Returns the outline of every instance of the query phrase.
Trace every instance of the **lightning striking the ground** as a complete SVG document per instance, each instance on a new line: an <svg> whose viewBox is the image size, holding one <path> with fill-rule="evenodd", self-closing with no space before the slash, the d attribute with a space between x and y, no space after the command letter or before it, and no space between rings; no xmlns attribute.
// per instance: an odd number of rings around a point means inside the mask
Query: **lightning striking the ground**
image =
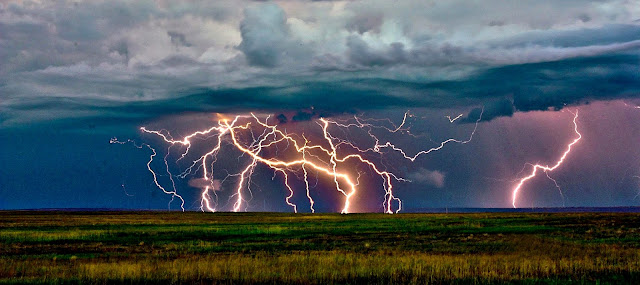
<svg viewBox="0 0 640 285"><path fill-rule="evenodd" d="M200 210L214 212L219 210L246 211L253 196L252 185L260 185L252 181L259 165L272 170L272 180L281 179L286 195L284 202L294 212L298 212L299 207L295 200L306 199L309 211L314 212L316 203L312 189L321 181L329 183L342 199L340 213L354 212L354 199L359 193L360 179L365 176L379 183L381 191L381 210L386 213L396 213L402 210L402 202L393 191L396 182L411 182L392 172L380 159L384 155L395 153L410 161L415 161L418 157L441 149L448 143L466 144L471 141L481 119L477 120L468 139L449 138L439 143L434 147L410 154L390 141L381 139L375 131L383 131L389 134L403 134L419 137L411 133L408 120L414 116L406 111L401 123L397 125L390 120L363 119L357 116L342 122L321 117L315 121L316 128L310 133L288 133L286 129L280 128L272 116L251 114L236 116L232 118L219 115L216 125L187 135L177 140L166 130L152 130L145 127L139 129L144 133L154 135L162 140L167 146L163 164L171 186L169 190L161 185L158 176L151 166L158 153L149 144L137 144L130 140L122 142L114 138L111 143L132 143L138 148L148 148L152 153L146 167L152 174L155 185L165 193L182 201L180 208L184 211L184 199L177 194L175 178L198 177L200 192ZM244 165L236 170L217 165L221 153L237 153L237 162L246 161ZM336 135L336 133L348 134L359 131L373 144L369 147L358 147L354 141ZM220 201L217 193L227 185L229 180L236 182L226 204ZM178 175L171 174L170 165L185 164L184 170ZM297 195L299 187L304 187L304 196ZM178 154L171 154L173 147L181 149ZM167 159L176 155L176 160L170 163ZM378 123L385 121L388 126ZM195 146L196 142L205 146ZM203 152L199 155L193 152Z"/></svg>
<svg viewBox="0 0 640 285"><path fill-rule="evenodd" d="M111 144L124 144L129 143L133 144L137 148L142 149L146 147L152 152L146 165L148 170L149 170L153 177L153 181L156 186L166 194L171 195L171 199L169 205L173 202L176 197L181 201L180 207L184 212L184 206L185 202L182 196L178 194L175 188L175 184L173 184L174 188L172 192L163 187L158 181L158 176L151 166L155 156L157 156L157 153L155 149L149 145L144 143L138 144L131 140L124 141L120 141L116 138L112 138L110 141Z"/></svg>
<svg viewBox="0 0 640 285"><path fill-rule="evenodd" d="M571 151L573 146L581 140L582 136L578 129L577 121L579 114L577 109L575 112L568 111L574 114L573 122L574 126L574 131L577 136L572 142L568 144L567 148L560 158L556 162L553 166L537 164L526 164L532 166L532 170L530 174L520 179L519 182L513 190L512 193L512 204L513 208L516 208L517 197L519 192L525 183L536 176L539 170L544 172L548 179L552 180L560 192L561 195L563 195L560 187L556 180L550 177L549 173L560 167L563 163ZM564 205L564 198L563 203Z"/></svg>

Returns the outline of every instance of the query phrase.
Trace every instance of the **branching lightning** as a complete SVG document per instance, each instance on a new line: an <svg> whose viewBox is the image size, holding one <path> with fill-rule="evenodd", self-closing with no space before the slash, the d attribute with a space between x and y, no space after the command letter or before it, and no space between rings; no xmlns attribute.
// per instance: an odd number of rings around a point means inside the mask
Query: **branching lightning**
<svg viewBox="0 0 640 285"><path fill-rule="evenodd" d="M537 164L529 164L533 167L530 174L520 179L519 182L513 190L512 193L512 206L516 209L516 203L518 194L524 184L529 180L535 177L539 170L543 171L549 179L551 179L562 195L561 189L556 180L550 177L549 173L560 167L563 163L571 151L572 147L579 142L582 137L581 133L578 130L577 120L578 118L578 110L575 111L573 120L574 127L574 131L577 136L572 142L568 144L567 148L560 158L553 166Z"/></svg>
<svg viewBox="0 0 640 285"><path fill-rule="evenodd" d="M271 116L260 116L253 114L236 116L232 119L224 118L217 120L217 125L190 134L181 139L175 139L165 130L151 130L145 127L139 129L144 133L154 135L169 145L164 159L165 169L172 187L169 191L158 182L158 176L151 166L157 154L156 150L147 144L133 144L139 148L148 148L152 153L146 167L152 174L155 185L164 192L182 201L180 209L184 210L184 199L177 194L174 177L180 178L195 175L207 183L200 186L200 210L214 212L220 208L217 193L228 178L233 177L237 181L228 202L234 212L247 210L248 202L252 198L251 180L258 165L266 166L273 171L273 179L282 178L287 194L283 201L295 212L299 210L293 199L297 192L292 181L301 181L305 188L304 193L309 204L309 210L315 213L315 203L311 190L314 184L309 179L315 176L317 186L319 178L326 177L343 199L340 213L348 213L353 211L353 198L359 194L358 188L362 173L361 169L368 169L373 177L380 180L380 187L384 191L382 207L385 213L396 213L402 209L402 202L394 193L394 184L399 181L410 182L390 171L383 165L371 157L385 155L384 148L400 154L404 159L414 161L421 156L441 149L448 143L467 144L473 137L481 118L478 118L469 138L465 140L450 138L429 149L421 150L411 155L401 148L388 141L381 142L380 138L374 134L374 130L382 130L392 134L399 133L415 136L410 131L407 120L413 116L406 111L400 124L396 126L391 120L385 119L392 127L370 123L379 121L372 119L363 119L355 116L347 122L340 122L324 118L316 120L318 135L310 137L304 134L288 133L272 122ZM168 159L173 147L181 148L175 163L192 158L194 150L193 143L196 138L205 141L215 139L215 143L203 154L195 157L179 175L171 174ZM218 156L224 147L226 153L235 152L239 154L238 161L248 159L248 163L236 173L230 173L225 169L214 170L214 166L218 160ZM331 130L350 132L352 128L364 131L374 144L370 147L360 148L353 142L334 135ZM215 182L214 171L218 174L226 172L226 178ZM133 141L122 142L112 138L111 143L122 144Z"/></svg>
<svg viewBox="0 0 640 285"><path fill-rule="evenodd" d="M448 115L446 116L445 116L449 121L451 123L455 122L457 120L463 116L462 112L461 114L458 115L452 118L452 117Z"/></svg>
<svg viewBox="0 0 640 285"><path fill-rule="evenodd" d="M170 194L172 198L169 204L173 202L176 197L181 201L180 207L184 212L184 204L185 202L182 196L179 195L176 190L170 191L166 190L158 181L158 176L154 170L152 169L151 164L153 160L157 153L155 149L149 145L144 143L142 144L138 144L131 140L123 141L125 142L119 141L118 142L117 138L112 138L110 141L111 145L115 143L120 144L132 143L135 147L141 149L145 147L149 149L152 153L149 158L149 160L146 165L148 170L149 170L153 177L153 181L156 186L166 194Z"/></svg>

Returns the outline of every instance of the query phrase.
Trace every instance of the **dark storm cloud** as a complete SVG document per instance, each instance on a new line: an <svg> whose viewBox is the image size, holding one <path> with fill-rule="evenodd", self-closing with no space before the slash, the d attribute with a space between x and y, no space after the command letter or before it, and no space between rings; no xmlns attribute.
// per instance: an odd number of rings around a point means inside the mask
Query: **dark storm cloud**
<svg viewBox="0 0 640 285"><path fill-rule="evenodd" d="M222 112L261 110L286 111L301 118L313 107L311 117L365 109L426 107L485 106L484 120L511 115L517 111L560 109L567 105L637 96L640 91L640 24L640 8L627 1L522 1L505 8L501 1L429 3L423 1L381 2L339 1L308 2L288 1L259 3L251 2L228 2L173 4L151 1L131 3L118 1L78 2L57 1L43 4L16 2L0 4L0 61L0 106L2 127L11 127L39 121L76 120L83 118L149 118L170 113L215 111Z"/></svg>
<svg viewBox="0 0 640 285"><path fill-rule="evenodd" d="M286 49L286 43L289 39L286 15L280 7L274 4L266 4L259 7L250 8L245 11L245 17L241 24L240 28L243 39L239 47L246 56L249 63L253 65L272 67L276 66Z"/></svg>
<svg viewBox="0 0 640 285"><path fill-rule="evenodd" d="M487 102L481 107L475 108L470 111L469 114L460 121L462 123L475 123L480 119L483 121L489 121L497 117L510 116L514 114L515 109L512 101L508 99L498 99L495 101Z"/></svg>
<svg viewBox="0 0 640 285"><path fill-rule="evenodd" d="M282 87L260 87L219 89L203 88L189 88L174 91L175 97L158 100L125 102L78 98L34 98L12 106L5 116L21 117L21 113L35 119L54 119L86 114L127 118L151 118L172 113L213 111L218 112L243 112L257 110L277 111L285 109L294 110L312 107L324 114L351 112L364 109L431 107L444 108L465 106L471 104L484 105L483 120L490 120L496 117L512 115L514 111L561 109L567 105L581 104L593 100L605 100L636 97L640 92L640 75L629 62L639 62L640 56L616 55L593 58L585 58L554 62L516 65L487 69L463 80L446 80L424 83L378 78L339 80L328 82L309 82L304 84ZM475 122L478 116L479 109L471 112L463 122ZM27 114L35 110L48 110L45 117ZM291 120L302 119L307 113L302 112ZM327 94L341 94L328 100ZM597 72L592 71L597 66Z"/></svg>
<svg viewBox="0 0 640 285"><path fill-rule="evenodd" d="M371 31L378 33L380 32L380 28L383 23L384 14L380 11L370 13L359 13L348 21L346 27L350 31L356 31L360 34Z"/></svg>
<svg viewBox="0 0 640 285"><path fill-rule="evenodd" d="M375 50L368 45L364 40L356 36L352 36L347 39L347 44L348 50L347 54L351 63L363 66L378 66L402 64L406 62L406 55L403 44L398 42L391 43L388 47L380 50Z"/></svg>
<svg viewBox="0 0 640 285"><path fill-rule="evenodd" d="M192 45L188 42L187 43L186 36L183 34L178 32L172 31L168 31L167 33L170 37L171 38L171 42L177 46L184 46L188 47Z"/></svg>
<svg viewBox="0 0 640 285"><path fill-rule="evenodd" d="M512 47L532 45L545 46L552 45L558 47L575 47L611 44L636 40L640 34L640 26L624 24L611 24L596 28L586 28L577 30L543 31L536 31L524 33L499 42L494 43L497 46Z"/></svg>

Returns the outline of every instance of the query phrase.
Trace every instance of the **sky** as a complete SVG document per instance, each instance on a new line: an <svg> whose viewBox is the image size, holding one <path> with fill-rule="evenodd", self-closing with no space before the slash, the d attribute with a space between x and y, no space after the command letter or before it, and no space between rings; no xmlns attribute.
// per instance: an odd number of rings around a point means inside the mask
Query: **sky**
<svg viewBox="0 0 640 285"><path fill-rule="evenodd" d="M354 116L391 129L402 124L405 112L411 114L400 133L373 128L381 143L391 142L410 154L436 147L451 137L457 140L412 161L392 149L365 154L373 163L402 179L393 179L394 194L406 210L442 207L535 207L640 206L640 76L640 2L636 0L556 1L147 1L1 1L0 5L0 209L83 208L181 209L176 197L159 189L147 167L152 148L158 154L149 166L159 174L157 181L166 188L174 177L186 210L202 209L202 168L183 178L175 176L185 170L184 161L178 161L186 146L169 148L167 173L162 159L169 145L158 136L139 129L164 130L178 140L192 132L218 125L217 119L253 113L300 139L303 133L323 145L321 118L337 122L354 122ZM266 165L256 166L241 210L256 211L291 211L282 177ZM224 178L250 161L230 144L228 136L215 164L211 165L212 179L222 183L215 187L217 210L232 211L238 175ZM384 211L385 191L370 168L349 164L340 170L361 172L361 190L353 199L353 211ZM318 178L312 193L317 211L340 212L345 200L328 178ZM514 204L513 188L533 170L533 164L554 165L577 136L573 120L577 111L576 126L581 136L558 168L526 181ZM336 139L347 140L365 149L376 144L365 130L334 125L329 130ZM291 199L301 213L311 211L298 171L290 171L296 194ZM215 146L215 138L207 137L196 142L186 161ZM278 152L265 152L272 160ZM110 143L114 137L125 144ZM355 150L340 149L341 155Z"/></svg>

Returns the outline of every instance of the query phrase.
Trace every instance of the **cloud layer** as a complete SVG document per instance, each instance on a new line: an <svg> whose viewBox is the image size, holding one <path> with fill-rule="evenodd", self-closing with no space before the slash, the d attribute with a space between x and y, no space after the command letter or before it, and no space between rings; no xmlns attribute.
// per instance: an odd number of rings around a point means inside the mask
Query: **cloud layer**
<svg viewBox="0 0 640 285"><path fill-rule="evenodd" d="M423 168L419 168L416 172L412 173L408 176L411 181L418 183L423 186L424 184L438 188L442 188L445 183L445 175L443 172L436 170L430 170Z"/></svg>
<svg viewBox="0 0 640 285"><path fill-rule="evenodd" d="M585 1L520 1L506 4L502 1L459 1L435 1L323 1L315 2L297 1L257 2L226 1L175 3L160 1L93 1L87 2L49 1L39 2L11 1L0 4L0 127L12 127L35 121L87 118L109 118L115 120L131 120L187 111L294 110L313 106L321 112L342 112L357 109L424 106L433 108L485 104L488 118L512 114L516 111L561 108L566 105L613 98L634 97L640 94L640 4L633 0Z"/></svg>

